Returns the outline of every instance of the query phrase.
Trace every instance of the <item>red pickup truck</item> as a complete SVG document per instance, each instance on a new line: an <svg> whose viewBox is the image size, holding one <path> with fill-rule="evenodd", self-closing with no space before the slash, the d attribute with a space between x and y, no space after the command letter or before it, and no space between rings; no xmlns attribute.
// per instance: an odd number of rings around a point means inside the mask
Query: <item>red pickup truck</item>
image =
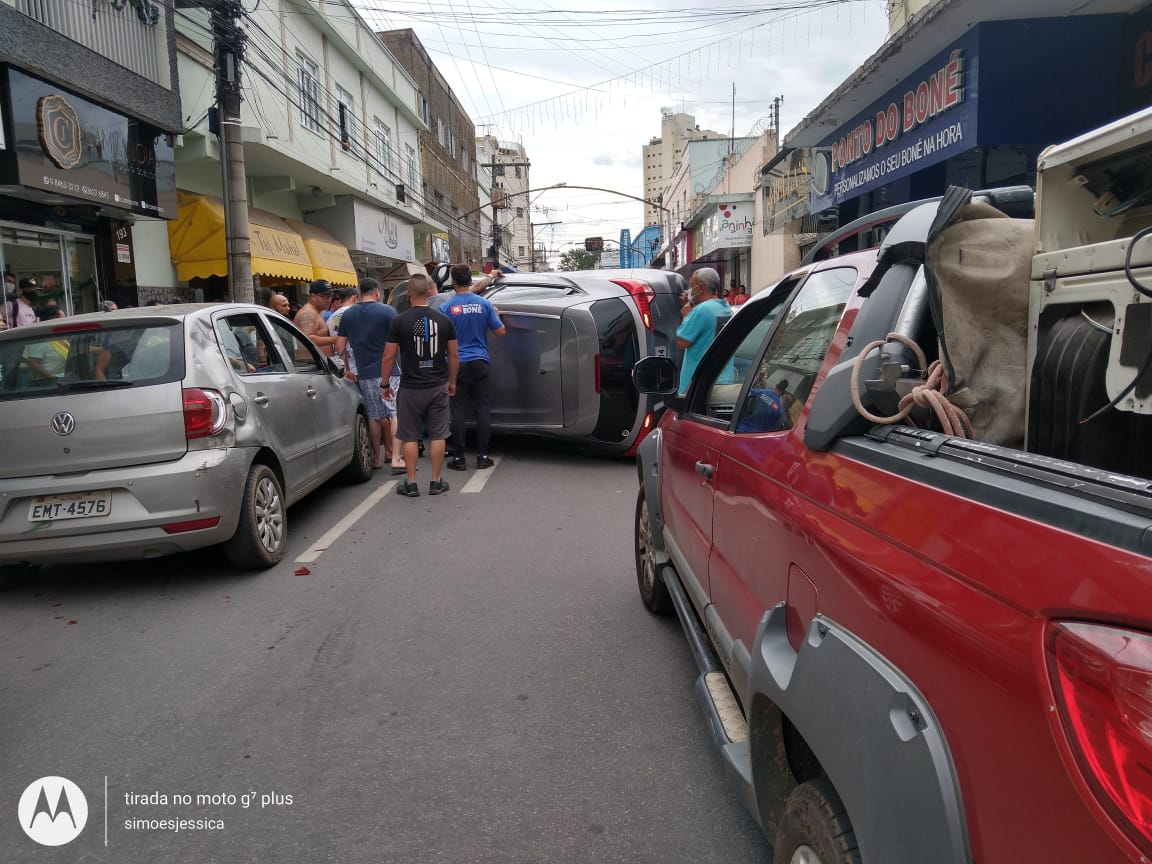
<svg viewBox="0 0 1152 864"><path fill-rule="evenodd" d="M1152 243L1126 223L1077 234L1097 247L1082 259L1064 250L1054 258L1044 225L1045 169L1069 168L1059 194L1081 194L1094 209L1152 191L1114 188L1118 176L1149 187L1152 173L1119 170L1152 155L1152 111L1138 123L1109 130L1091 147L1052 148L1042 164L1036 235L1002 220L984 225L985 249L1013 229L1029 238L1022 301L987 295L979 305L995 318L965 329L929 253L951 228L973 217L962 193L904 216L880 249L808 264L747 302L718 335L684 395L676 395L675 368L664 358L647 358L633 372L641 392L664 395L667 411L639 450L635 546L639 593L651 612L677 611L701 669L697 688L731 774L784 864L912 864L1152 861L1152 482L1147 467L1152 415L1152 291ZM944 406L921 391L932 359L974 390ZM970 239L953 251L968 275L985 263ZM1016 343L986 350L1013 314ZM1124 164L1092 173L1110 153ZM1103 273L1106 252L1125 266ZM1063 237L1072 212L1063 204L1059 218Z"/></svg>

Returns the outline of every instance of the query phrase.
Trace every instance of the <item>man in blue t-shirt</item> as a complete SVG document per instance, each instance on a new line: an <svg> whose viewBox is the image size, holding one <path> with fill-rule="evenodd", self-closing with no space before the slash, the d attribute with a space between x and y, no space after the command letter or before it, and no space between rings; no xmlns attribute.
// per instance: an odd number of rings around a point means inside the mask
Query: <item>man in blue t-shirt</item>
<svg viewBox="0 0 1152 864"><path fill-rule="evenodd" d="M719 297L720 277L715 269L706 267L696 270L689 279L689 289L686 295L682 295L683 303L681 310L683 320L676 332L678 348L684 351L679 380L679 391L682 395L687 389L693 374L705 352L721 328L731 318L732 310L726 301ZM731 380L731 370L725 370L718 381Z"/></svg>
<svg viewBox="0 0 1152 864"><path fill-rule="evenodd" d="M776 431L789 428L791 424L786 405L786 397L789 386L788 380L780 380L773 388L761 387L754 387L750 389L735 431L739 433L752 433Z"/></svg>
<svg viewBox="0 0 1152 864"><path fill-rule="evenodd" d="M478 453L476 465L479 470L494 465L488 454L490 435L490 357L488 347L488 333L504 336L506 330L493 303L473 291L471 270L465 263L451 267L450 276L455 292L448 300L440 304L439 310L452 320L457 334L459 359L456 393L452 398L452 445L454 453L448 467L454 470L466 470L465 448L466 424L469 414L473 414L476 420ZM486 282L481 282L477 287L482 290L498 278L499 270Z"/></svg>
<svg viewBox="0 0 1152 864"><path fill-rule="evenodd" d="M339 356L350 343L358 374L348 374L349 379L357 381L368 414L373 454L373 468L382 468L380 448L382 432L385 450L395 457L396 449L395 439L396 411L385 402L382 391L382 361L390 328L397 314L391 306L380 302L380 285L375 279L367 278L360 282L359 302L341 313L335 348Z"/></svg>

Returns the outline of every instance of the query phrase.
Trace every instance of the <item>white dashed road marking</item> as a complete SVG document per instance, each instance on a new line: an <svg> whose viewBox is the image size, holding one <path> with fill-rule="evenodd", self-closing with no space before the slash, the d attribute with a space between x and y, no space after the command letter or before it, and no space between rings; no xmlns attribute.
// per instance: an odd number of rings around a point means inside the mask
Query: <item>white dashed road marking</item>
<svg viewBox="0 0 1152 864"><path fill-rule="evenodd" d="M495 464L489 469L477 469L460 490L461 494L477 493L483 489L488 480L499 465L501 461L501 457L496 455L489 455Z"/></svg>
<svg viewBox="0 0 1152 864"><path fill-rule="evenodd" d="M297 564L312 564L345 532L360 519L378 502L395 488L397 482L391 481L383 484L378 488L316 541L313 546L295 560Z"/></svg>

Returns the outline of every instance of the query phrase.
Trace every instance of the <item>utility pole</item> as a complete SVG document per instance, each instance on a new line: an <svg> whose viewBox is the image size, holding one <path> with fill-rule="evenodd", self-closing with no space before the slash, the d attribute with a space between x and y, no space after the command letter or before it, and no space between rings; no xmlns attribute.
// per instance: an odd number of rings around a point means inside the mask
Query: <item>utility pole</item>
<svg viewBox="0 0 1152 864"><path fill-rule="evenodd" d="M246 176L241 126L241 66L243 62L246 33L237 23L242 11L241 0L216 0L211 17L214 46L217 103L225 211L225 226L227 265L231 301L236 302L255 302L251 263Z"/></svg>
<svg viewBox="0 0 1152 864"><path fill-rule="evenodd" d="M489 163L479 163L479 167L492 169L493 175L493 186L491 194L492 208L492 235L491 256L494 263L500 262L500 248L502 244L502 228L499 223L499 212L501 202L507 207L507 199L510 197L503 187L499 187L500 195L497 195L496 178L496 168L519 167L525 167L530 168L531 162L502 162L494 161ZM514 194L527 194L522 191ZM532 241L531 232L528 240Z"/></svg>
<svg viewBox="0 0 1152 864"><path fill-rule="evenodd" d="M771 115L773 119L773 125L775 137L775 146L776 152L779 152L781 142L780 129L780 108L785 96L781 95L774 98L771 111Z"/></svg>

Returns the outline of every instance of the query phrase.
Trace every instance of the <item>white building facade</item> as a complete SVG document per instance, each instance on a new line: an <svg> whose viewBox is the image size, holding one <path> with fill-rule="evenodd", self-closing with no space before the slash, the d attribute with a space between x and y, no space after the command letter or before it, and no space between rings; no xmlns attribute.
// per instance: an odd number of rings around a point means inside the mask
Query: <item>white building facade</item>
<svg viewBox="0 0 1152 864"><path fill-rule="evenodd" d="M387 286L416 271L415 229L444 232L447 226L429 220L421 195L418 132L426 126L416 85L347 0L286 0L258 5L242 22L247 36L242 76L242 125L257 301L275 289L306 300L301 287L311 276L353 285L363 276L379 277ZM206 119L215 97L210 15L206 9L192 8L177 10L177 43L184 116L196 118L175 155L182 206L197 204L209 220L222 190L221 148ZM197 249L188 237L203 230L170 233L170 262L157 262L156 281L164 277L171 292L187 292L195 279L211 299L222 291L221 264L210 249Z"/></svg>

